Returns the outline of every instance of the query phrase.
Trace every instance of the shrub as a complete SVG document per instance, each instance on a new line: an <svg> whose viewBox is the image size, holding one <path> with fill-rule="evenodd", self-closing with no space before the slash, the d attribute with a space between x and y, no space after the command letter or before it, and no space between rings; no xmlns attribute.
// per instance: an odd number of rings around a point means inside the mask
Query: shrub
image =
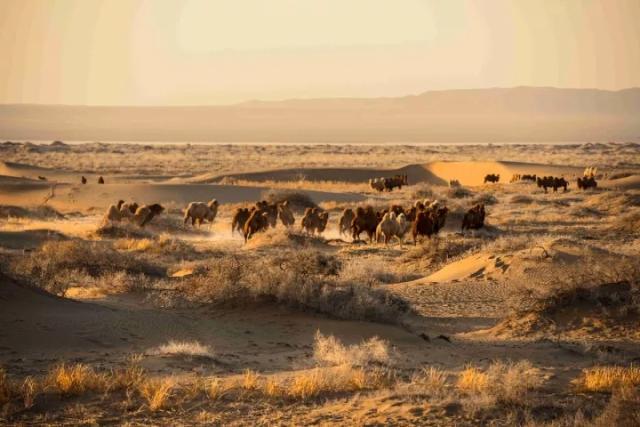
<svg viewBox="0 0 640 427"><path fill-rule="evenodd" d="M623 317L636 312L640 298L640 268L632 257L618 255L604 258L588 257L581 262L574 265L563 264L547 268L538 272L535 281L526 281L515 287L511 295L511 301L516 313L522 314L532 312L538 313L544 316L552 316L570 307L574 308L582 306L588 307L589 315L602 315L609 318Z"/></svg>
<svg viewBox="0 0 640 427"><path fill-rule="evenodd" d="M157 267L134 258L118 252L105 242L90 242L79 240L69 241L51 241L44 244L37 250L26 256L15 259L9 266L9 272L55 294L63 295L69 287L85 285L89 282L94 282L102 276L123 279L123 273L141 274L148 273L165 275Z"/></svg>
<svg viewBox="0 0 640 427"><path fill-rule="evenodd" d="M472 197L474 193L470 190L464 187L460 186L461 187L452 187L448 188L446 192L446 196L449 198L457 199L458 198L463 198Z"/></svg>
<svg viewBox="0 0 640 427"><path fill-rule="evenodd" d="M529 196L521 194L517 194L510 197L509 203L516 204L529 204L533 203L534 199Z"/></svg>
<svg viewBox="0 0 640 427"><path fill-rule="evenodd" d="M497 203L498 203L498 199L493 194L489 193L482 193L474 197L472 202L473 204L482 203L486 205L493 205Z"/></svg>
<svg viewBox="0 0 640 427"><path fill-rule="evenodd" d="M32 208L26 208L17 206L5 205L0 205L0 218L17 218L40 219L61 219L65 216L50 206L44 205Z"/></svg>
<svg viewBox="0 0 640 427"><path fill-rule="evenodd" d="M185 277L179 288L187 299L216 304L272 303L285 305L304 310L311 310L339 318L379 321L397 323L405 313L409 311L409 306L405 301L388 293L383 290L349 281L341 281L339 274L342 266L336 258L311 249L303 249L296 251L284 251L276 255L265 256L259 259L238 255L222 257L210 265L206 273L202 275Z"/></svg>

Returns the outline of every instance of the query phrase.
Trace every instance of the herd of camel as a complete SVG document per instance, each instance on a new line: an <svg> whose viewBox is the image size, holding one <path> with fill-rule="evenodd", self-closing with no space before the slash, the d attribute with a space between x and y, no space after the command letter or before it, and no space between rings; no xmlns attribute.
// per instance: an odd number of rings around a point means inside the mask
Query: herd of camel
<svg viewBox="0 0 640 427"><path fill-rule="evenodd" d="M393 205L386 209L376 211L372 206L360 206L354 209L350 208L344 209L339 220L339 231L341 235L350 235L354 241L359 241L362 234L366 234L370 242L379 242L383 240L385 245L395 238L401 245L406 234L410 231L415 245L420 237L430 238L435 235L444 227L449 209L437 201L424 200L416 202L410 206ZM278 219L287 228L294 227L296 220L288 201L277 203L270 203L263 200L250 207L236 209L232 218L231 233L239 232L246 242L255 234L277 226ZM104 218L105 223L128 221L143 227L164 210L160 204L142 205L120 201L108 208ZM208 202L190 202L184 212L184 224L191 222L192 226L199 226L207 222L211 225L217 216L219 204L215 198ZM301 229L308 235L320 235L325 231L329 218L329 212L317 207L305 209L300 222ZM462 223L462 232L466 229L478 229L484 226L485 214L484 204L475 204L464 216Z"/></svg>
<svg viewBox="0 0 640 427"><path fill-rule="evenodd" d="M410 206L393 205L386 209L376 211L372 206L359 206L355 209L349 208L344 209L339 220L339 231L341 235L350 235L353 241L359 241L362 234L366 234L370 242L378 242L382 239L386 245L395 238L401 245L406 234L410 231L415 245L419 237L436 235L444 227L449 209L437 201L417 201ZM232 216L231 232L241 234L246 242L255 234L277 226L278 219L287 228L294 227L296 219L288 201L273 203L263 200L250 207L237 208ZM105 222L117 222L125 220L143 227L164 210L160 204L142 205L120 201L116 204L110 206L104 218ZM184 221L185 226L190 220L192 226L200 226L207 221L211 225L217 216L219 204L215 198L208 202L192 202L185 208ZM316 206L305 210L300 222L301 230L310 235L321 235L326 229L330 213ZM543 176L514 174L510 182L525 181L533 181L546 192L551 187L555 193L560 187L567 191L569 183L564 177ZM486 212L484 204L478 202L464 214L461 228L463 232L470 229L478 229L484 226ZM378 178L369 180L370 186L380 191L388 190L408 184L407 175L397 175L391 178ZM597 188L596 168L586 168L583 177L577 179L578 189ZM485 182L499 182L500 174L488 174L485 178ZM455 180L450 183L460 184Z"/></svg>
<svg viewBox="0 0 640 427"><path fill-rule="evenodd" d="M522 181L531 181L536 183L538 187L543 189L546 194L550 187L556 193L561 187L565 193L566 192L570 182L563 177L546 176L540 177L535 174L514 174L511 179L511 183ZM597 188L597 183L596 178L597 168L590 167L585 169L583 177L577 177L577 185L578 189L585 190L592 188ZM500 174L487 174L484 179L484 183L496 183L500 181Z"/></svg>

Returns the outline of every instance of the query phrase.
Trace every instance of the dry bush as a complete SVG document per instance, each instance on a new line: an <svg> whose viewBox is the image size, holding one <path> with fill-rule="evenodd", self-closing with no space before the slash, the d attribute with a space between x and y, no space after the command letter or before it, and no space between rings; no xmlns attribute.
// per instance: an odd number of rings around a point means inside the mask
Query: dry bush
<svg viewBox="0 0 640 427"><path fill-rule="evenodd" d="M148 407L152 412L165 408L168 404L177 382L172 378L150 378L152 379L147 379L138 385L138 391L141 397L145 400Z"/></svg>
<svg viewBox="0 0 640 427"><path fill-rule="evenodd" d="M145 238L149 239L153 237L153 233L145 228L141 228L137 225L125 222L116 223L108 222L102 222L93 234L97 237L102 238L122 238L141 239Z"/></svg>
<svg viewBox="0 0 640 427"><path fill-rule="evenodd" d="M516 235L502 235L485 243L483 250L490 253L509 253L509 254L536 246L541 238L526 234L518 234Z"/></svg>
<svg viewBox="0 0 640 427"><path fill-rule="evenodd" d="M409 272L418 271L432 270L450 262L468 255L474 252L481 247L483 241L479 239L474 239L462 236L450 235L445 238L437 237L430 239L426 239L420 244L409 248L400 258L401 262L406 265L405 269L409 267Z"/></svg>
<svg viewBox="0 0 640 427"><path fill-rule="evenodd" d="M600 366L592 368L584 369L579 377L573 380L572 384L581 392L610 392L617 388L632 388L640 385L640 367L632 365L628 367L616 366Z"/></svg>
<svg viewBox="0 0 640 427"><path fill-rule="evenodd" d="M575 311L581 309L585 310L584 315L598 316L615 320L625 318L637 312L640 301L640 267L635 257L629 256L617 255L613 257L600 258L592 256L572 265L561 264L551 266L538 272L534 281L529 279L513 287L510 300L511 306L518 314L535 313L544 316L551 316L571 310Z"/></svg>
<svg viewBox="0 0 640 427"><path fill-rule="evenodd" d="M28 208L18 206L4 205L0 205L0 218L5 218L9 219L14 218L21 218L42 220L59 219L65 218L63 217L65 216L50 206L44 205Z"/></svg>
<svg viewBox="0 0 640 427"><path fill-rule="evenodd" d="M633 234L640 234L640 208L633 208L626 213L619 215L614 218L610 227L611 232L612 231Z"/></svg>
<svg viewBox="0 0 640 427"><path fill-rule="evenodd" d="M202 275L185 277L180 285L180 289L185 298L195 301L217 304L233 304L272 303L285 305L295 308L323 313L337 318L380 321L393 323L398 322L409 310L409 306L405 301L382 290L355 282L341 281L339 275L341 264L336 258L311 249L302 249L295 251L283 251L274 255L266 255L258 259L239 255L221 257L209 265L206 273Z"/></svg>
<svg viewBox="0 0 640 427"><path fill-rule="evenodd" d="M456 199L472 197L474 194L472 191L465 187L460 186L460 187L449 187L445 193L446 197L452 199Z"/></svg>
<svg viewBox="0 0 640 427"><path fill-rule="evenodd" d="M309 195L303 192L283 189L273 189L262 193L261 198L268 201L270 203L281 203L288 201L292 209L303 210L309 207L317 207L317 204L313 201Z"/></svg>
<svg viewBox="0 0 640 427"><path fill-rule="evenodd" d="M81 287L90 284L96 286L102 284L107 285L107 289L111 288L113 279L124 281L124 274L138 275L137 280L121 283L122 287L128 287L142 280L140 274L165 275L163 271L156 266L119 252L115 250L106 242L90 242L79 240L71 241L53 241L44 243L39 249L24 256L12 260L8 267L9 273L25 280L54 294L64 295L68 288L76 286ZM100 276L105 276L101 283Z"/></svg>
<svg viewBox="0 0 640 427"><path fill-rule="evenodd" d="M509 200L510 205L511 204L530 204L534 202L533 198L527 195L521 194L516 194L512 196L511 196Z"/></svg>
<svg viewBox="0 0 640 427"><path fill-rule="evenodd" d="M392 363L392 357L388 342L377 337L373 337L358 344L346 346L332 335L326 336L317 331L314 340L314 352L313 356L316 362L322 365L335 365L366 366L372 363L384 365L388 365Z"/></svg>
<svg viewBox="0 0 640 427"><path fill-rule="evenodd" d="M410 199L414 200L418 200L431 199L435 196L431 186L423 183L419 183L414 186L410 195Z"/></svg>
<svg viewBox="0 0 640 427"><path fill-rule="evenodd" d="M171 340L166 343L148 352L147 354L165 356L193 356L206 357L208 358L213 357L213 352L211 348L196 341L177 341Z"/></svg>
<svg viewBox="0 0 640 427"><path fill-rule="evenodd" d="M515 363L511 362L494 362L487 371L490 380L491 388L491 392L500 402L507 403L520 403L527 398L528 391L539 388L544 383L539 370L532 365L529 361L524 360Z"/></svg>
<svg viewBox="0 0 640 427"><path fill-rule="evenodd" d="M249 250L271 248L281 248L290 249L294 247L312 246L319 247L327 247L327 242L324 237L315 235L313 236L308 235L298 228L272 228L260 232L252 236L250 240L243 246L243 250Z"/></svg>
<svg viewBox="0 0 640 427"><path fill-rule="evenodd" d="M472 201L473 204L482 203L486 205L493 205L498 203L498 199L496 198L494 194L488 193L482 193L475 196Z"/></svg>
<svg viewBox="0 0 640 427"><path fill-rule="evenodd" d="M63 363L54 367L49 373L47 381L47 385L61 394L65 396L77 396L89 391L98 392L106 390L109 384L107 376L103 374L98 374L90 366L80 363L69 365Z"/></svg>
<svg viewBox="0 0 640 427"><path fill-rule="evenodd" d="M174 254L193 250L191 246L183 241L175 238L171 235L167 233L163 233L153 238L145 238L139 239L131 238L127 238L116 240L113 244L115 249L126 251L160 253L169 253Z"/></svg>
<svg viewBox="0 0 640 427"><path fill-rule="evenodd" d="M407 281L423 277L414 271L400 272L392 268L384 257L371 257L363 258L359 257L350 259L344 263L340 273L340 280L346 282L357 282L370 287L385 284L389 284Z"/></svg>

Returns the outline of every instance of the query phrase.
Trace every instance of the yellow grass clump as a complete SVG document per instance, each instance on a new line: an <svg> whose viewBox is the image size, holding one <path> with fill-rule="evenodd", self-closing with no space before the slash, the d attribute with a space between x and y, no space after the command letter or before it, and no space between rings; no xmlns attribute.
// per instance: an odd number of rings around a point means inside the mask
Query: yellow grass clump
<svg viewBox="0 0 640 427"><path fill-rule="evenodd" d="M260 379L260 375L253 370L247 369L244 373L241 382L241 386L244 390L251 391L258 389Z"/></svg>
<svg viewBox="0 0 640 427"><path fill-rule="evenodd" d="M69 396L82 394L86 391L99 391L107 388L107 379L105 375L98 374L89 366L79 363L72 365L67 365L63 363L54 367L49 374L48 384L61 394Z"/></svg>
<svg viewBox="0 0 640 427"><path fill-rule="evenodd" d="M447 381L447 377L446 373L439 369L432 366L430 367L421 369L421 371L413 376L411 383L419 385L417 386L429 393L436 395L439 395L443 393L447 386L446 381Z"/></svg>
<svg viewBox="0 0 640 427"><path fill-rule="evenodd" d="M322 392L328 390L328 380L323 371L318 368L296 375L292 380L287 390L287 395L292 398L304 400L318 396Z"/></svg>
<svg viewBox="0 0 640 427"><path fill-rule="evenodd" d="M156 379L148 379L141 383L138 388L140 395L147 403L150 411L156 411L165 408L170 398L175 385L173 378L158 378Z"/></svg>
<svg viewBox="0 0 640 427"><path fill-rule="evenodd" d="M590 392L608 392L618 388L625 388L634 387L640 385L640 367L632 365L628 367L614 366L601 366L592 368L584 369L579 377L572 382L579 390Z"/></svg>
<svg viewBox="0 0 640 427"><path fill-rule="evenodd" d="M208 397L212 400L219 400L228 392L229 388L226 383L222 380L218 378L215 378L206 383L206 388L205 390Z"/></svg>
<svg viewBox="0 0 640 427"><path fill-rule="evenodd" d="M489 387L489 375L475 367L469 366L460 373L456 385L461 391L473 393L481 393L487 391Z"/></svg>
<svg viewBox="0 0 640 427"><path fill-rule="evenodd" d="M113 243L116 249L127 251L146 251L150 249L154 244L154 240L147 238L138 239L132 238L127 238L123 239L120 239Z"/></svg>

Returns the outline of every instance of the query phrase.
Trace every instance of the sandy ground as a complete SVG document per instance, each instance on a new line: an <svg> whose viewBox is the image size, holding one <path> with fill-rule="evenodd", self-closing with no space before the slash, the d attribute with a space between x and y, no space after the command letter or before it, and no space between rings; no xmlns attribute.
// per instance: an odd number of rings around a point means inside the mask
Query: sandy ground
<svg viewBox="0 0 640 427"><path fill-rule="evenodd" d="M95 180L101 170L60 168L57 152L33 151L34 164L0 162L0 205L27 208L27 214L7 214L0 219L0 252L3 261L28 256L46 242L70 240L97 241L116 244L117 238L95 236L104 208L120 199L162 204L170 208L164 219L146 230L152 238L164 233L191 246L197 254L169 254L168 271L186 271L187 278L194 269L183 263L216 257L220 251L265 255L281 250L260 240L243 246L242 237L230 234L230 217L233 207L252 204L271 188L297 188L330 212L329 226L317 249L348 264L354 273L381 277L376 286L409 302L414 312L399 325L336 319L322 314L275 305L236 307L161 305L153 292L106 293L81 288L67 294L67 298L57 297L4 274L0 278L0 364L13 376L42 375L53 364L63 359L103 367L122 366L131 354L144 354L142 364L152 375L196 375L234 377L249 368L265 374L284 375L312 368L314 335L317 330L352 345L374 336L387 340L397 355L397 368L405 376L422 367L435 366L453 375L469 364L485 366L493 360L528 360L548 378L542 395L566 397L570 382L583 369L610 359L622 363L640 360L640 335L624 327L583 325L570 331L542 331L535 335L495 332L510 312L510 302L514 289L540 280L550 271L576 271L596 260L610 266L623 255L638 262L639 230L619 220L640 210L640 147L621 145L618 153L609 145L591 147L555 148L561 159L594 159L593 163L531 163L522 162L531 148L495 147L503 160L477 160L465 146L466 160L452 154L452 162L443 159L389 166L346 167L344 148L336 152L338 166L306 168L301 164L237 173L215 173L196 168L177 174L168 173L178 166L135 175L125 166L121 173L104 173L107 184L78 184L79 174ZM389 424L481 424L485 421L453 416L396 392L385 390L337 399L273 407L267 405L220 421L240 424ZM406 205L426 196L443 200L452 211L440 236L414 246L408 239L403 245L355 244L337 232L339 211L367 202L382 206L398 201ZM190 201L213 199L221 201L220 213L213 227L194 231L181 225L180 209ZM216 350L213 358L187 358L152 355L150 351L171 340L197 341ZM512 174L563 175L572 182L568 192L545 194L531 183L508 183ZM487 202L487 228L460 234L461 214L478 199ZM401 190L380 194L362 186L370 177L387 176L406 172L412 185ZM199 424L194 412L136 415L133 420L142 424L172 423ZM598 191L578 191L574 182L586 165L602 165ZM471 193L468 197L454 197L445 183L457 178ZM113 154L108 145L103 154L93 152L95 164L110 164ZM609 162L595 163L608 155L628 162L616 169ZM487 173L499 173L503 179L497 185L482 183ZM24 161L23 151L13 148L7 161ZM87 411L98 420L105 416L94 402ZM46 408L13 419L29 422ZM613 347L604 357L593 346ZM43 206L51 207L62 216L53 217ZM168 277L169 284L181 283L182 277ZM149 156L164 156L164 148L158 153L145 149ZM236 171L246 169L238 157ZM265 148L267 161L278 165ZM624 168L626 177L612 176ZM297 147L312 153L316 147ZM453 152L446 147L437 156ZM363 154L355 148L354 160ZM119 423L117 416L107 423Z"/></svg>

